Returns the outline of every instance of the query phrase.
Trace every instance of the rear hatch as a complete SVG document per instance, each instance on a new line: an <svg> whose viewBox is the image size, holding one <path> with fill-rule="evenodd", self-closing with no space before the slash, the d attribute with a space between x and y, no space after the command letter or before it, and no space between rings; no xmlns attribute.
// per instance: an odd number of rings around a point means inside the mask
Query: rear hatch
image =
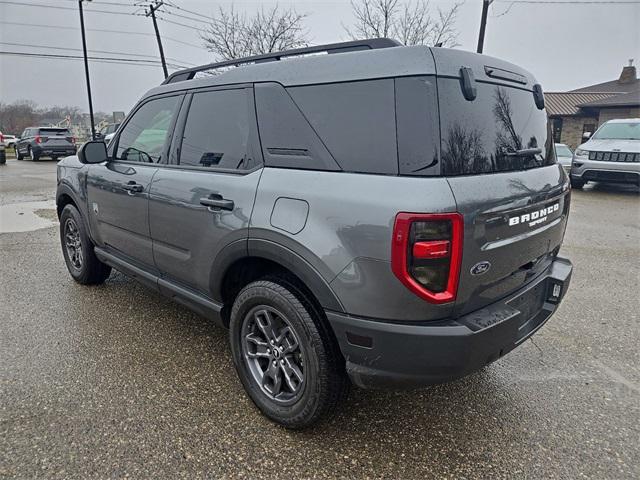
<svg viewBox="0 0 640 480"><path fill-rule="evenodd" d="M41 143L47 147L68 147L73 146L73 138L68 129L58 128L41 128L39 131L39 135L41 139Z"/></svg>
<svg viewBox="0 0 640 480"><path fill-rule="evenodd" d="M540 93L535 93L535 81L529 73L511 64L489 57L451 50L433 49L436 62L441 134L441 175L446 176L456 200L457 209L464 217L463 250L456 304L456 314L464 314L478 309L502 298L525 285L543 272L557 253L562 242L569 208L569 188L567 176L556 162L553 143Z"/></svg>

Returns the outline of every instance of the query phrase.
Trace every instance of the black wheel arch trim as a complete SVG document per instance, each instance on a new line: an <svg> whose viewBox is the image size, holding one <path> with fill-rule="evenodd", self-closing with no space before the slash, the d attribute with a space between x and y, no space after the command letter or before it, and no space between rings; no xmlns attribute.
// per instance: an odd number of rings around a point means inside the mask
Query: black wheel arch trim
<svg viewBox="0 0 640 480"><path fill-rule="evenodd" d="M289 270L301 280L316 298L322 307L329 310L340 312L345 312L344 308L339 299L330 287L328 283L314 267L300 255L288 248L273 241L256 238L250 238L246 240L239 240L228 245L218 253L213 263L210 283L212 296L214 300L222 302L222 287L225 275L230 267L236 262L244 258L254 257L269 260Z"/></svg>
<svg viewBox="0 0 640 480"><path fill-rule="evenodd" d="M57 188L56 195L56 206L59 214L61 213L61 209L59 208L62 196L65 195L70 197L76 207L77 207L81 214L84 214L84 206L82 201L78 197L78 196L71 186L66 183L60 183Z"/></svg>

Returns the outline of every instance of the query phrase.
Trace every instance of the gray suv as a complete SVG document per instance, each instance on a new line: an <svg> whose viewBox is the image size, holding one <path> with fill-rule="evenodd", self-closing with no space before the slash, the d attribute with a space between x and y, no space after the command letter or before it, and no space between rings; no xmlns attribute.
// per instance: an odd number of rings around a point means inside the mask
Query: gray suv
<svg viewBox="0 0 640 480"><path fill-rule="evenodd" d="M23 160L25 157L33 161L36 161L43 157L49 157L55 160L57 158L76 154L76 140L67 128L49 127L28 127L22 134L20 139L15 142L15 151L17 160Z"/></svg>
<svg viewBox="0 0 640 480"><path fill-rule="evenodd" d="M482 368L524 342L550 318L567 291L573 266L559 254L569 213L570 181L556 160L540 87L528 72L504 61L463 51L424 47L402 47L392 40L382 39L321 46L203 66L174 73L160 86L149 91L133 109L110 144L87 142L77 154L58 163L57 205L63 254L71 276L81 284L102 284L113 267L230 330L230 345L239 378L251 399L266 416L285 427L302 429L334 410L352 383L364 388L413 387L451 380Z"/></svg>

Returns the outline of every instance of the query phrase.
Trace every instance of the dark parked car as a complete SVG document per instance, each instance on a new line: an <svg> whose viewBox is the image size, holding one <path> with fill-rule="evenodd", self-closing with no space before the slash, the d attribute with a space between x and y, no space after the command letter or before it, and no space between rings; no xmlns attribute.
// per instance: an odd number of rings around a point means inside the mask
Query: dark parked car
<svg viewBox="0 0 640 480"><path fill-rule="evenodd" d="M44 157L49 157L53 159L70 155L75 155L76 151L76 141L67 128L45 127L28 127L23 133L20 139L15 143L16 158L22 161L25 157L34 161Z"/></svg>
<svg viewBox="0 0 640 480"><path fill-rule="evenodd" d="M76 156L59 161L57 199L62 249L70 275L80 284L102 284L114 267L229 329L235 368L249 396L265 415L288 428L306 427L334 410L352 383L365 388L420 386L464 376L500 358L538 331L556 310L569 285L573 265L559 254L569 213L570 181L555 157L541 88L528 71L494 58L456 50L418 46L405 48L387 39L320 46L177 71L160 86L149 91L133 109L108 147L102 142L87 142ZM218 75L199 74L221 68Z"/></svg>

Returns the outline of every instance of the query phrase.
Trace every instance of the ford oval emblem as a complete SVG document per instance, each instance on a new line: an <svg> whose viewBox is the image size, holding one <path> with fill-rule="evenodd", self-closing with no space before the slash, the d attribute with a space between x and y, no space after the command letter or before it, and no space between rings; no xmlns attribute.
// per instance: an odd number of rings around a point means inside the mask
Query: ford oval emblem
<svg viewBox="0 0 640 480"><path fill-rule="evenodd" d="M473 275L481 275L485 273L489 270L491 266L490 262L486 261L483 261L476 264L471 268L470 273Z"/></svg>

